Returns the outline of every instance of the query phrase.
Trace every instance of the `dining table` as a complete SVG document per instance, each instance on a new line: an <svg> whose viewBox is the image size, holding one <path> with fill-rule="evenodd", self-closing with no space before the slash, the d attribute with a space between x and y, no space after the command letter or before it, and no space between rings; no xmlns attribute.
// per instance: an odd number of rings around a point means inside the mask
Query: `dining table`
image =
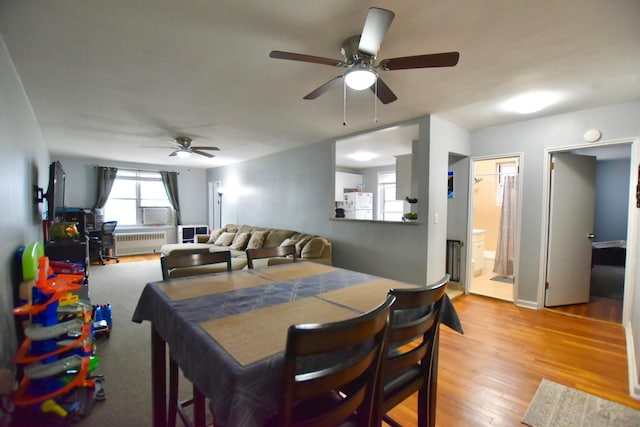
<svg viewBox="0 0 640 427"><path fill-rule="evenodd" d="M371 310L384 301L390 289L409 288L419 286L333 266L305 261L266 267L152 282L146 285L139 299L132 318L133 322L151 321L151 346L153 426L165 427L167 420L166 364L166 346L188 380L207 398L215 426L262 426L277 413L287 332L289 325L304 323L326 323L351 318ZM446 296L440 315L441 322L460 332L462 328L452 303Z"/></svg>

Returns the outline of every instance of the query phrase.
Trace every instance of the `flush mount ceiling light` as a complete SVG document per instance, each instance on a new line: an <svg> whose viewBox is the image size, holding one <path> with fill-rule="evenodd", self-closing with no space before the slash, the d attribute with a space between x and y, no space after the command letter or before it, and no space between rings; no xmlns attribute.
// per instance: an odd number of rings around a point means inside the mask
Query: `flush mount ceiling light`
<svg viewBox="0 0 640 427"><path fill-rule="evenodd" d="M519 95L508 100L501 105L501 109L511 112L515 112L521 114L530 114L541 110L559 101L560 97L557 93L545 91L536 91L534 92L530 92Z"/></svg>
<svg viewBox="0 0 640 427"><path fill-rule="evenodd" d="M348 157L361 162L365 162L377 157L378 155L374 153L368 152L357 152L349 155Z"/></svg>
<svg viewBox="0 0 640 427"><path fill-rule="evenodd" d="M179 158L187 158L191 156L191 152L187 151L177 151L176 154Z"/></svg>
<svg viewBox="0 0 640 427"><path fill-rule="evenodd" d="M346 85L352 89L357 90L363 90L368 88L372 86L376 80L377 76L375 72L367 68L355 68L348 71L345 75L345 81Z"/></svg>

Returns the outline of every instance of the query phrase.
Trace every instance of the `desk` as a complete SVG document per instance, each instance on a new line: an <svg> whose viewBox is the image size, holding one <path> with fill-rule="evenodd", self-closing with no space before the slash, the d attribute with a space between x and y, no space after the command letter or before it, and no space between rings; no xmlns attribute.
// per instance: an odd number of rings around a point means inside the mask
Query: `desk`
<svg viewBox="0 0 640 427"><path fill-rule="evenodd" d="M310 262L300 262L259 269L238 271L150 283L144 289L133 316L133 322L152 321L152 389L154 426L164 426L166 422L166 376L165 343L169 344L172 354L184 373L211 402L210 407L216 426L260 426L277 412L279 391L287 329L290 324L335 321L352 317L374 308L384 300L390 288L403 288L415 286L366 274ZM451 310L446 310L456 323L457 317L448 299Z"/></svg>

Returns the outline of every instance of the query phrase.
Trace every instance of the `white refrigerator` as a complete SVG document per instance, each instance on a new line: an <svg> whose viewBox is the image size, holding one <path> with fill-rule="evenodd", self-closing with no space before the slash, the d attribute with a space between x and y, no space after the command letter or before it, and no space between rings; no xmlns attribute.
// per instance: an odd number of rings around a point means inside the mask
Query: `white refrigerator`
<svg viewBox="0 0 640 427"><path fill-rule="evenodd" d="M373 219L373 193L357 192L344 193L344 204L345 218L356 219Z"/></svg>

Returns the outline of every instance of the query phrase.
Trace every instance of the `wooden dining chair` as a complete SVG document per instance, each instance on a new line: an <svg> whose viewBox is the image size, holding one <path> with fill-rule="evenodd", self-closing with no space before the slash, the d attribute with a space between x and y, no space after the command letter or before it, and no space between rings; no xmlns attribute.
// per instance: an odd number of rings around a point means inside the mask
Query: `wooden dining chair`
<svg viewBox="0 0 640 427"><path fill-rule="evenodd" d="M178 397L179 385L179 370L178 365L170 353L169 362L169 394L168 427L176 427L177 416L179 415L185 426L194 426L204 425L206 416L205 397L195 385L193 385L193 394L192 398L186 400L180 401ZM220 251L222 252L198 253L182 255L173 255L161 257L161 263L163 280L169 280L172 270L180 268L187 268L220 263L226 263L228 272L232 271L231 255L230 251ZM194 405L194 421L192 423L184 409L190 405Z"/></svg>
<svg viewBox="0 0 640 427"><path fill-rule="evenodd" d="M375 401L375 383L381 357L386 348L389 310L396 297L389 295L386 301L371 311L346 320L320 324L302 324L289 326L284 358L283 383L278 414L268 425L282 427L302 425L310 427L340 426L345 425L369 427L373 424L373 408Z"/></svg>
<svg viewBox="0 0 640 427"><path fill-rule="evenodd" d="M171 274L174 269L186 268L190 268L213 264L223 263L227 263L227 271L232 271L231 252L229 251L222 251L218 252L198 253L165 256L161 257L161 264L163 281L171 278ZM193 275L200 274L205 274L206 270L201 271L194 271Z"/></svg>
<svg viewBox="0 0 640 427"><path fill-rule="evenodd" d="M297 262L297 253L295 245L287 245L285 246L280 246L265 248L255 248L246 250L248 267L250 269L254 269L253 260L260 259L277 257L281 257L292 256L292 262Z"/></svg>
<svg viewBox="0 0 640 427"><path fill-rule="evenodd" d="M401 425L385 414L417 391L418 395L418 427L435 427L435 410L437 386L437 361L440 311L450 275L446 275L431 286L413 288L393 289L388 293L396 298L391 310L388 349L381 363L379 403L378 404L379 417L391 426L396 427Z"/></svg>

